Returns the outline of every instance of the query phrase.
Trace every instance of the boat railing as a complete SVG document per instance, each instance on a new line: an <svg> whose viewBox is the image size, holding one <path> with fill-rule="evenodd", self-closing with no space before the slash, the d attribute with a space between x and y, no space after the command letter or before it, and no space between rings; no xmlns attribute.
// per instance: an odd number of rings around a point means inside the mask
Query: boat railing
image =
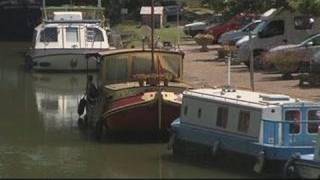
<svg viewBox="0 0 320 180"><path fill-rule="evenodd" d="M240 98L223 97L221 96L225 94L225 92L221 91L221 95L217 95L204 93L200 92L194 92L194 91L191 93L195 93L200 95L201 96L213 97L223 99L226 103L228 99L229 100L234 101L238 103L239 102L241 102L249 104L253 104L257 105L266 106L272 105L272 104L265 102L256 102L245 100L239 99L242 97L240 96L236 96Z"/></svg>
<svg viewBox="0 0 320 180"><path fill-rule="evenodd" d="M44 20L52 20L54 15L53 14L58 11L79 11L83 14L82 15L83 20L90 20L95 21L99 20L99 22L103 25L107 25L109 20L105 18L104 14L105 10L106 9L102 7L88 6L48 6L50 7L46 7L42 8L42 9Z"/></svg>
<svg viewBox="0 0 320 180"><path fill-rule="evenodd" d="M80 23L95 24L100 24L101 22L101 20L71 20L73 21L69 20L64 21L66 20L45 20L43 21L47 24L54 24L58 23L60 24L64 23L68 24L73 23Z"/></svg>

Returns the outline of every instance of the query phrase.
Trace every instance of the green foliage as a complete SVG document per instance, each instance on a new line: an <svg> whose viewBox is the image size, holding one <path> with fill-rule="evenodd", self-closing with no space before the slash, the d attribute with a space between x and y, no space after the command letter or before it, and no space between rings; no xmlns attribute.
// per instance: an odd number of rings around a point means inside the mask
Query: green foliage
<svg viewBox="0 0 320 180"><path fill-rule="evenodd" d="M201 0L206 3L207 3L209 8L213 9L214 11L223 13L225 16L229 17L233 16L242 12L255 13L262 13L266 11L271 8L275 8L283 6L287 6L287 1L285 0Z"/></svg>
<svg viewBox="0 0 320 180"><path fill-rule="evenodd" d="M289 3L290 6L295 9L300 11L301 13L313 15L319 16L320 14L320 0L290 0Z"/></svg>
<svg viewBox="0 0 320 180"><path fill-rule="evenodd" d="M136 21L123 21L123 22L114 26L112 26L112 29L123 34L128 34L127 38L123 39L123 40L127 42L127 47L131 47L129 46L133 45L136 47L141 47L142 43L142 40L144 36L150 37L151 35L151 28L150 30L146 30L142 27L144 26L137 27L138 22ZM161 42L165 41L169 41L173 43L177 43L178 37L182 37L185 35L181 27L178 30L175 24L167 24L171 26L170 27L158 29L155 29L154 35L155 41L158 36L159 36Z"/></svg>

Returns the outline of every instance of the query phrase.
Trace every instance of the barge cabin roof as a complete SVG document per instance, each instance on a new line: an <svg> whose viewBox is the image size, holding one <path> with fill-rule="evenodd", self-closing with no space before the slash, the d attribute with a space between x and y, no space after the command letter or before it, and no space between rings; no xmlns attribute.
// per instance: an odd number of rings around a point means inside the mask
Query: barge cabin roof
<svg viewBox="0 0 320 180"><path fill-rule="evenodd" d="M184 92L184 96L189 96L196 97L202 99L214 100L215 101L246 106L261 109L273 107L278 106L284 106L284 107L301 105L301 103L310 106L320 106L320 103L314 103L314 102L297 99L286 95L280 94L269 94L244 90L225 89L221 88L213 89L200 89L188 90Z"/></svg>

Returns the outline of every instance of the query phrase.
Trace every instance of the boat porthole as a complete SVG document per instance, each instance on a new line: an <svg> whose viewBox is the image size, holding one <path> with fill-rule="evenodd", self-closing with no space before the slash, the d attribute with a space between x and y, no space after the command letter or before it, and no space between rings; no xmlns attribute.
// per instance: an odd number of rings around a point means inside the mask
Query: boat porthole
<svg viewBox="0 0 320 180"><path fill-rule="evenodd" d="M275 109L273 109L272 108L271 113L275 113Z"/></svg>

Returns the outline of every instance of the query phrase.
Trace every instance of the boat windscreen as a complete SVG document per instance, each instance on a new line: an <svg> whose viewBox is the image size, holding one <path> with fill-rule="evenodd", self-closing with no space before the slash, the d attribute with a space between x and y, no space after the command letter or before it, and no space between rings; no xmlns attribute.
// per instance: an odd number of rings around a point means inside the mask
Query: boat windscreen
<svg viewBox="0 0 320 180"><path fill-rule="evenodd" d="M180 79L182 76L182 62L183 56L177 53L157 52L154 53L154 62L152 62L151 53L149 52L128 52L130 53L111 54L104 56L101 63L100 72L101 79L103 84L110 84L114 83L136 81L136 76L145 77L156 74L166 76L171 81Z"/></svg>

